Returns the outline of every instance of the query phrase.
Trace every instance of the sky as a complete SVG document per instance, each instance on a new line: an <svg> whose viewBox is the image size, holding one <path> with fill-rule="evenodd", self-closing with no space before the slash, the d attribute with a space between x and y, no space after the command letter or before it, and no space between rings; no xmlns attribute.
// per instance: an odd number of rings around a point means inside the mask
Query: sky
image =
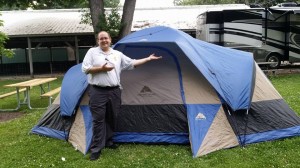
<svg viewBox="0 0 300 168"><path fill-rule="evenodd" d="M136 0L136 8L140 8L155 7L167 7L174 6L173 1L175 0ZM124 4L124 1L126 0L120 0L120 3L123 4Z"/></svg>

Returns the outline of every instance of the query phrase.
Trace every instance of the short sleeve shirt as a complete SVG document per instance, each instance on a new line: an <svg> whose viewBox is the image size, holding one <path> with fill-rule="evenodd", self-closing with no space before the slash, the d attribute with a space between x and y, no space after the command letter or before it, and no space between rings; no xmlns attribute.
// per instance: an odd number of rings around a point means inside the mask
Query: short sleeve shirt
<svg viewBox="0 0 300 168"><path fill-rule="evenodd" d="M84 58L82 65L82 70L85 74L86 73L93 67L98 66L103 66L106 62L108 66L109 65L116 67L113 70L105 72L101 72L93 74L88 73L88 83L92 85L103 86L103 87L108 86L120 86L120 75L122 70L129 70L134 68L133 63L133 59L130 58L125 55L121 52L118 51L111 48L110 49L108 53L103 52L101 48L99 47L94 47L89 49Z"/></svg>

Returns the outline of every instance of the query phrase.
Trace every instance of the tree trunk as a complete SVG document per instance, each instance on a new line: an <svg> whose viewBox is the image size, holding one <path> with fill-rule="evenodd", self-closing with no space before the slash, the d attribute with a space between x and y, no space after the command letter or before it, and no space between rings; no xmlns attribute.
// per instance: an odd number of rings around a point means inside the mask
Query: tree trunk
<svg viewBox="0 0 300 168"><path fill-rule="evenodd" d="M133 19L135 9L136 1L137 0L125 0L123 8L123 12L121 22L122 26L119 35L119 39L120 39L129 34L130 32L131 34L131 30Z"/></svg>
<svg viewBox="0 0 300 168"><path fill-rule="evenodd" d="M102 0L89 0L90 13L91 15L92 23L95 35L96 36L99 31L100 31L102 30L98 30L97 26L99 22L99 16L104 14L104 1Z"/></svg>

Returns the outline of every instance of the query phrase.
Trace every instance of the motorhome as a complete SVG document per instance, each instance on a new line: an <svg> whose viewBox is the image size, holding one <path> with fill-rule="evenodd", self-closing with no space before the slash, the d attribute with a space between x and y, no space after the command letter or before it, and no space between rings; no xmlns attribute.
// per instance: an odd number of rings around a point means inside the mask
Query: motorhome
<svg viewBox="0 0 300 168"><path fill-rule="evenodd" d="M300 8L296 7L297 8L262 8L240 9L230 9L207 11L201 14L197 17L196 38L205 41L223 46L237 49L252 52L256 62L271 62L273 63L268 65L273 68L279 68L283 60L290 63L300 62Z"/></svg>

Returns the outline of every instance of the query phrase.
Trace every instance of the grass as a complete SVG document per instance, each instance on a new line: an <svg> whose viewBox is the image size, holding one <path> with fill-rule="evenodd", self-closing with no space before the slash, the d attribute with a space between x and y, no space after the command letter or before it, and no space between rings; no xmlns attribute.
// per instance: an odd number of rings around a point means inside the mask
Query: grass
<svg viewBox="0 0 300 168"><path fill-rule="evenodd" d="M300 163L300 137L261 143L249 145L243 148L239 147L218 151L199 158L192 158L190 146L186 145L153 145L131 144L123 144L116 150L108 149L104 149L100 160L92 162L88 160L88 155L85 156L81 153L73 148L71 144L65 141L29 134L30 130L38 121L43 114L45 110L28 110L24 107L20 110L25 114L23 117L5 122L0 123L0 157L0 168L15 167L21 168L26 167L65 167L69 168L86 167L103 167L107 168L112 167L167 167L177 168L188 167L199 167L203 168L210 167L233 167L245 168L278 167L299 167ZM276 88L295 112L300 113L300 74L291 74L283 76L275 76L270 78ZM33 89L33 94L36 94L35 99L32 99L32 106L47 106L48 100L39 98L39 89L37 87ZM7 106L14 109L16 101L14 96L0 101L0 106ZM7 84L16 82L20 80L8 80L4 81L0 81L0 87ZM52 84L52 88L58 87L61 83L62 78L60 78ZM1 88L0 93L7 92L9 88Z"/></svg>

